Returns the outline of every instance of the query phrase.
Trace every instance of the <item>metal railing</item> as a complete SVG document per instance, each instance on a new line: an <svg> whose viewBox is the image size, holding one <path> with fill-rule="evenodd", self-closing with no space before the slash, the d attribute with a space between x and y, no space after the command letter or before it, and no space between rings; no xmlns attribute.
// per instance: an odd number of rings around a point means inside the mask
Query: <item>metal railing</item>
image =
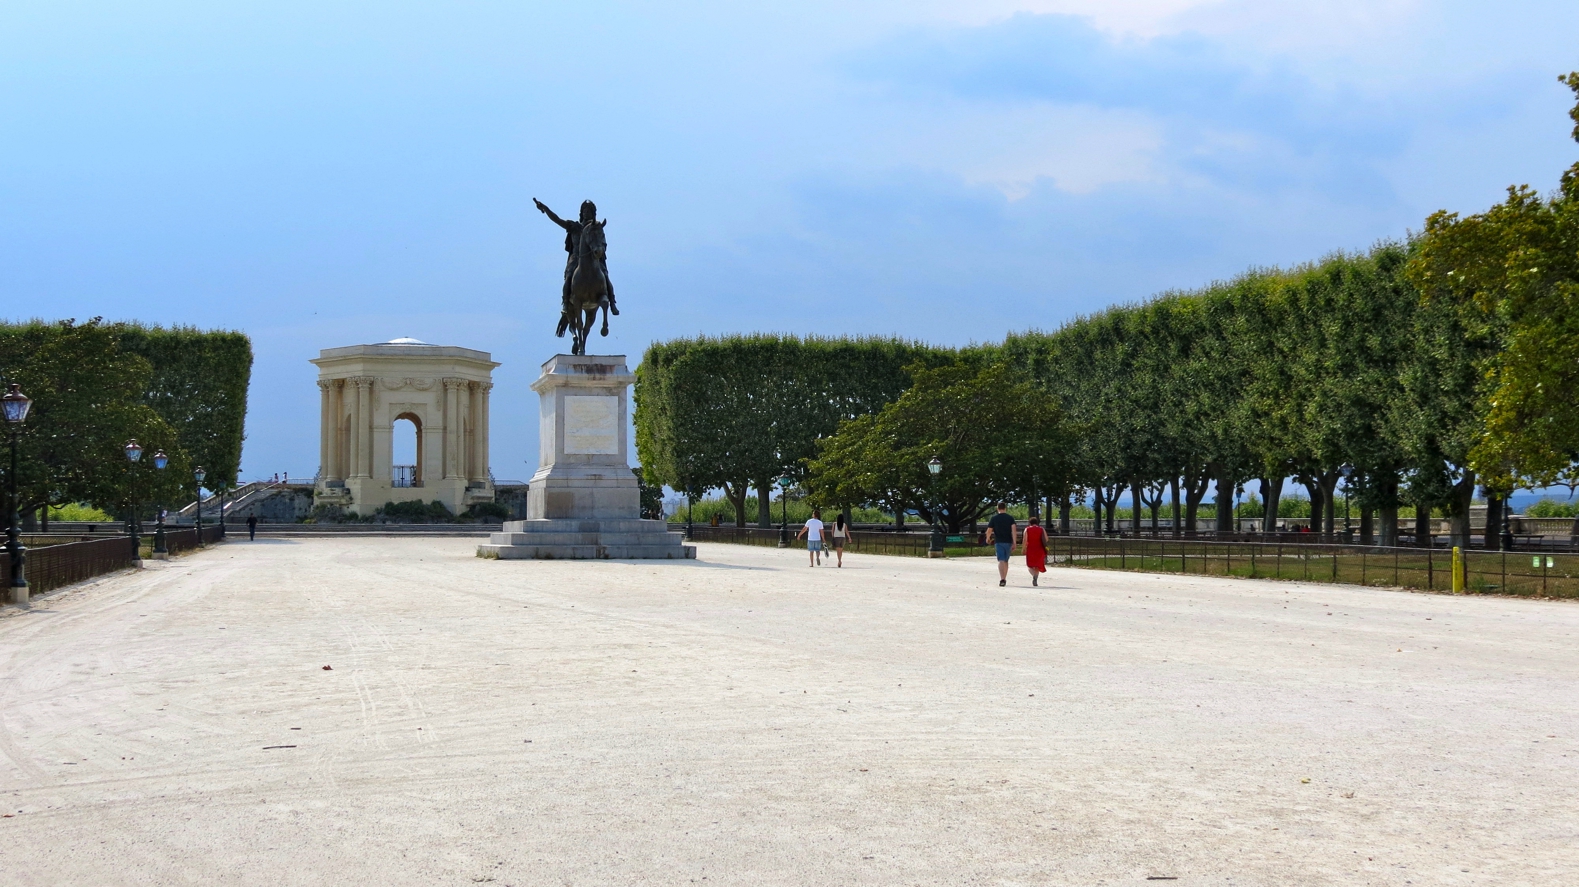
<svg viewBox="0 0 1579 887"><path fill-rule="evenodd" d="M66 543L28 550L25 554L25 567L31 595L36 595L97 576L133 566L134 556L129 537L121 536L94 540ZM9 575L9 556L0 550L0 575Z"/></svg>
<svg viewBox="0 0 1579 887"><path fill-rule="evenodd" d="M925 557L928 552L930 533L874 531L858 529L847 544L846 551L856 553ZM755 545L767 547L778 547L781 531L776 528L768 529L696 525L691 538L697 541ZM945 549L948 556L993 554L993 546L977 544L973 535L962 536L950 536ZM791 547L802 550L806 549L806 540L794 540L798 528L793 526L790 530ZM831 529L824 533L824 548L831 549ZM671 531L677 528L671 524Z"/></svg>
<svg viewBox="0 0 1579 887"><path fill-rule="evenodd" d="M1296 543L1280 541L1221 541L1081 536L1049 536L1048 562L1089 568L1308 581L1330 583L1449 591L1453 590L1451 549ZM1579 554L1549 551L1462 551L1465 592L1551 597L1579 597ZM929 539L921 533L857 533L847 548L847 552L925 557ZM696 526L693 537L696 541L778 546L778 529ZM992 553L992 547L975 543L974 537L955 537L945 546L948 556L984 556ZM803 540L791 543L797 550L806 547Z"/></svg>
<svg viewBox="0 0 1579 887"><path fill-rule="evenodd" d="M1052 537L1049 541L1049 560L1075 566L1111 569L1294 580L1452 591L1452 550L1426 548L1296 544L1276 542L1221 542L1083 537ZM1544 552L1498 552L1470 550L1463 553L1466 592L1563 597L1579 597L1579 554Z"/></svg>
<svg viewBox="0 0 1579 887"><path fill-rule="evenodd" d="M195 528L171 529L167 527L165 535L166 547L171 555L198 548L198 532ZM223 538L223 529L217 524L203 526L202 532L202 544L207 545L215 544ZM145 527L145 539L152 539Z"/></svg>

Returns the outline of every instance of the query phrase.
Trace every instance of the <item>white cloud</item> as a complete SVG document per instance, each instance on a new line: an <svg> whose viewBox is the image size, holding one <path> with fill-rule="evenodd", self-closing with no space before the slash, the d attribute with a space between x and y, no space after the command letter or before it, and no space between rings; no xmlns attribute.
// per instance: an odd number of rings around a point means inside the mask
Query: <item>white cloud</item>
<svg viewBox="0 0 1579 887"><path fill-rule="evenodd" d="M1021 199L1043 181L1069 193L1088 193L1110 184L1159 180L1155 156L1164 143L1160 126L1143 113L1039 102L1009 104L951 101L885 120L877 119L861 161L883 167L906 166L953 175L970 184L994 187L1011 200Z"/></svg>
<svg viewBox="0 0 1579 887"><path fill-rule="evenodd" d="M1019 13L1076 15L1087 18L1102 31L1130 36L1150 37L1176 30L1175 21L1184 13L1220 5L1225 0L963 0L923 0L923 2L906 4L906 8L930 20L963 25L978 26L1001 21Z"/></svg>

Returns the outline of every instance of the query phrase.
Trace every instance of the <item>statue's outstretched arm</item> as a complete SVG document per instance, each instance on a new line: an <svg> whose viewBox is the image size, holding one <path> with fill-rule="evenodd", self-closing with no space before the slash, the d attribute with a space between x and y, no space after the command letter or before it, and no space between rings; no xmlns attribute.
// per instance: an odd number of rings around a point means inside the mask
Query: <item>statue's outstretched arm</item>
<svg viewBox="0 0 1579 887"><path fill-rule="evenodd" d="M558 216L548 207L536 198L532 199L537 208L546 215L556 224L563 228L569 230L570 225Z"/></svg>

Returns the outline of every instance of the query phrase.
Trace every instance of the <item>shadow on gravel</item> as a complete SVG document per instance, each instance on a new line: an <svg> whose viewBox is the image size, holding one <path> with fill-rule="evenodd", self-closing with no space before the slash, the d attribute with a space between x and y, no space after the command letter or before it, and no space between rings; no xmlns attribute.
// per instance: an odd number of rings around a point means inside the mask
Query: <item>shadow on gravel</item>
<svg viewBox="0 0 1579 887"><path fill-rule="evenodd" d="M698 559L686 561L695 566L704 568L743 571L772 571L776 568L728 564L708 562ZM644 564L653 562L651 561L625 561L629 563L637 563Z"/></svg>

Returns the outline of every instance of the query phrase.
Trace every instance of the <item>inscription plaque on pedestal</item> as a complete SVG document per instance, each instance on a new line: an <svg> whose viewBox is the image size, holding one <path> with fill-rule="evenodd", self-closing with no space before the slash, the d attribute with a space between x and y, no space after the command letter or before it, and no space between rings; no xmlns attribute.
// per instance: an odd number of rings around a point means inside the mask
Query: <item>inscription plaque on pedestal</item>
<svg viewBox="0 0 1579 887"><path fill-rule="evenodd" d="M565 409L564 433L566 454L591 455L605 455L618 454L620 450L617 424L619 417L619 399L611 396L566 395L564 399Z"/></svg>

